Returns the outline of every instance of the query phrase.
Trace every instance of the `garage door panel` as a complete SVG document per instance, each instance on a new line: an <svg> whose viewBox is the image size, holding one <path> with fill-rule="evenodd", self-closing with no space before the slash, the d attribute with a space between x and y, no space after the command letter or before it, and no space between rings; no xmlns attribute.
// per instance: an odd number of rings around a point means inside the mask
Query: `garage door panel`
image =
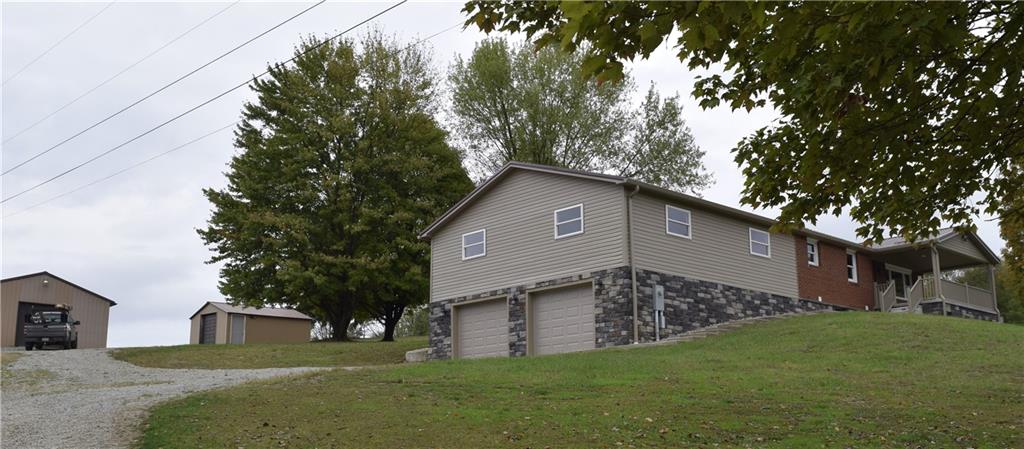
<svg viewBox="0 0 1024 449"><path fill-rule="evenodd" d="M455 307L456 333L456 350L458 358L507 357L509 353L508 311L506 301L502 299L458 306Z"/></svg>
<svg viewBox="0 0 1024 449"><path fill-rule="evenodd" d="M537 355L570 352L595 348L595 313L592 287L588 284L579 286L533 293L530 297L531 310L532 352Z"/></svg>

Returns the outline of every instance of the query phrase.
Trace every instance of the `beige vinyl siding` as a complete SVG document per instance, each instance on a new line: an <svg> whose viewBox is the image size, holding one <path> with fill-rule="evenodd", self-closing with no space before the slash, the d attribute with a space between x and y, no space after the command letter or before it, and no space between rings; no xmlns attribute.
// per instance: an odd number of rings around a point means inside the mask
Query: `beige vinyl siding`
<svg viewBox="0 0 1024 449"><path fill-rule="evenodd" d="M987 259L980 249L968 238L963 238L960 236L954 236L940 243L940 246L977 259L981 262L987 261Z"/></svg>
<svg viewBox="0 0 1024 449"><path fill-rule="evenodd" d="M312 322L308 320L246 315L245 343L301 343L310 342Z"/></svg>
<svg viewBox="0 0 1024 449"><path fill-rule="evenodd" d="M70 315L81 323L78 327L79 348L105 348L107 344L107 336L110 302L51 276L40 275L3 282L0 294L2 301L2 346L9 347L15 345L18 321L24 319L18 316L18 302L25 302L41 304L68 304L72 306ZM43 279L49 282L43 285Z"/></svg>
<svg viewBox="0 0 1024 449"><path fill-rule="evenodd" d="M432 236L431 269L431 300L435 301L625 265L623 189L616 184L524 170L511 173ZM584 234L555 240L554 235L554 210L580 204L584 204ZM461 255L461 235L481 229L487 229L486 256L463 261Z"/></svg>
<svg viewBox="0 0 1024 449"><path fill-rule="evenodd" d="M216 313L217 316L216 321L215 344L223 344L228 342L229 318L229 314L220 310L211 304L208 304L198 312L192 319L190 338L190 344L199 344L199 337L201 318L205 314Z"/></svg>
<svg viewBox="0 0 1024 449"><path fill-rule="evenodd" d="M669 201L641 193L633 198L634 240L634 260L637 268L645 269L791 297L798 297L798 286L796 268L795 241L791 235L771 233L770 258L750 254L749 231L750 227L767 231L768 226L758 225L679 202ZM665 204L691 210L691 239L667 235L665 223Z"/></svg>

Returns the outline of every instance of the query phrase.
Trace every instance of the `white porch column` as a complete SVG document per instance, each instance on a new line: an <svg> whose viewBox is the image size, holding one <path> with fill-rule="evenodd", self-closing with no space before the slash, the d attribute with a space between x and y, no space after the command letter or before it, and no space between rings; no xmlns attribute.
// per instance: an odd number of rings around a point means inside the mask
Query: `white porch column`
<svg viewBox="0 0 1024 449"><path fill-rule="evenodd" d="M996 290L995 265L988 265L990 282L990 287L992 298L992 306L998 316L1000 315L998 307Z"/></svg>
<svg viewBox="0 0 1024 449"><path fill-rule="evenodd" d="M941 273L938 250L934 243L931 246L931 258L935 292L936 296L940 298L943 315L946 316L946 305L944 296L942 292Z"/></svg>

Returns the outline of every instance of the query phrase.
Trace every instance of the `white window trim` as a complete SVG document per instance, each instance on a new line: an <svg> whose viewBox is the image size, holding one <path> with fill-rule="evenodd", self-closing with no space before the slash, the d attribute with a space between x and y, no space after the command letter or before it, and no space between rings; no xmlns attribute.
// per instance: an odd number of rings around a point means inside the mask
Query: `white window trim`
<svg viewBox="0 0 1024 449"><path fill-rule="evenodd" d="M755 228L750 227L748 232L749 244L749 248L750 254L755 256L767 258L771 258L771 236L770 232ZM765 234L768 236L767 251L767 255L754 252L753 249L755 241L754 242L753 235L754 231L760 232ZM757 242L759 244L763 243Z"/></svg>
<svg viewBox="0 0 1024 449"><path fill-rule="evenodd" d="M665 230L668 235L684 238L692 240L692 233L693 229L692 220L692 213L690 210L677 207L666 204L665 207ZM675 233L671 231L669 226L670 222L686 225L688 229L689 233L684 235L684 234ZM671 219L669 215L669 209L673 209L677 211L681 211L686 213L688 218L687 222Z"/></svg>
<svg viewBox="0 0 1024 449"><path fill-rule="evenodd" d="M554 224L553 229L554 239L556 240L573 236L583 234L585 230L584 211L584 203L579 204L559 209L558 209L553 212L553 218ZM558 225L572 222L578 220L580 221L580 230L572 233L561 235L558 234ZM569 210L576 208L580 208L580 215L578 219L574 218L560 222L558 220L558 212Z"/></svg>
<svg viewBox="0 0 1024 449"><path fill-rule="evenodd" d="M463 261L477 258L486 256L487 252L487 236L486 229L481 229L463 234L462 233L460 244L461 242L461 255ZM467 245L465 243L465 237L474 234L483 232L483 241L477 244ZM483 252L480 254L466 257L465 249L469 246L481 245L482 244L483 248Z"/></svg>
<svg viewBox="0 0 1024 449"><path fill-rule="evenodd" d="M818 241L815 239L807 238L807 245L813 245L815 258L814 262L811 262L808 257L808 264L811 266L819 266L821 254L820 253L820 247Z"/></svg>
<svg viewBox="0 0 1024 449"><path fill-rule="evenodd" d="M853 276L852 278L848 276L848 281L852 283L858 283L858 268L857 255L856 251L851 250L847 250L846 253L853 256L851 260L853 262L852 267L849 262L845 264L847 269L853 268L851 270Z"/></svg>

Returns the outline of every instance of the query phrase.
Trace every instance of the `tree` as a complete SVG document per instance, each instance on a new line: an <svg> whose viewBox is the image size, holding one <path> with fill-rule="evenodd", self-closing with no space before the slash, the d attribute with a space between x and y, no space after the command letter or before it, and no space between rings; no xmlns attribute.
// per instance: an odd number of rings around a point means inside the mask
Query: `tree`
<svg viewBox="0 0 1024 449"><path fill-rule="evenodd" d="M528 33L539 47L554 43L567 51L586 50L581 70L601 81L624 78L623 61L647 57L671 36L679 59L693 68L722 64L725 73L699 79L692 92L705 108L726 104L733 109L747 109L770 104L779 110L781 118L744 139L733 151L746 176L742 202L755 207L782 206L778 231L799 227L825 213L839 214L845 207L860 224L858 234L875 242L892 233L914 241L935 234L944 221L964 230L973 229L971 219L983 210L1006 221L1022 220L1024 206L1008 204L1024 195L1020 173L1009 170L1012 161L1024 155L1024 95L1021 78L1024 61L1024 3L980 2L746 2L506 2L470 1L465 8L470 23L487 32L497 30ZM985 194L980 202L973 201L977 192Z"/></svg>
<svg viewBox="0 0 1024 449"><path fill-rule="evenodd" d="M239 150L229 164L227 188L203 190L214 209L207 228L197 231L214 253L209 263L222 263L220 290L232 303L250 306L290 305L317 318L333 331L333 340L343 340L354 316L373 310L387 310L399 317L407 304L425 303L429 246L416 238L416 233L473 187L456 152L447 145L446 136L432 116L436 85L426 53L414 47L404 50L378 33L370 33L361 42L305 40L297 47L295 66L270 66L269 78L252 82L257 101L244 105L243 119L236 131L235 146Z"/></svg>
<svg viewBox="0 0 1024 449"><path fill-rule="evenodd" d="M396 329L396 336L402 337L417 336L427 336L429 332L429 307L425 306L419 306L407 311L402 317Z"/></svg>
<svg viewBox="0 0 1024 449"><path fill-rule="evenodd" d="M452 90L452 112L454 126L476 172L488 176L509 161L523 161L571 168L615 173L671 188L698 192L711 182L700 159L705 155L696 145L683 119L678 97L660 98L652 85L638 110L629 104L634 87L628 77L623 83L598 85L581 76L579 67L584 57L551 49L534 50L525 45L512 45L502 39L486 39L478 44L468 61L458 57L450 69L449 80Z"/></svg>

